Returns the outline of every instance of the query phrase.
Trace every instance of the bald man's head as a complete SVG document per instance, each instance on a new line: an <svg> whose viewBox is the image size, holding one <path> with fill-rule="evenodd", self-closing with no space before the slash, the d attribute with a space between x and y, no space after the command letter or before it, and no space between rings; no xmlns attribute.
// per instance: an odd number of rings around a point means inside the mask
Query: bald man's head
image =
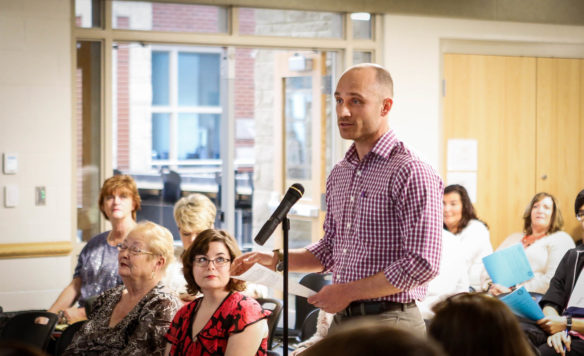
<svg viewBox="0 0 584 356"><path fill-rule="evenodd" d="M393 99L393 82L392 78L390 74L386 69L381 66L377 64L371 63L362 63L349 67L341 76L341 77L347 73L354 70L371 70L375 71L375 75L376 81L379 86L379 90L382 90L382 97L388 97Z"/></svg>

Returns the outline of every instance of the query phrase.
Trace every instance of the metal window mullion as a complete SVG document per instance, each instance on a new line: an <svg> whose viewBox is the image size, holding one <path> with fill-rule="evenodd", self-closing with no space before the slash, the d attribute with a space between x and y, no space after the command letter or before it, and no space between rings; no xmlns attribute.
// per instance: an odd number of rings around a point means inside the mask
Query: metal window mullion
<svg viewBox="0 0 584 356"><path fill-rule="evenodd" d="M178 52L174 50L169 52L170 57L169 64L170 75L169 76L170 83L169 83L170 117L170 135L169 160L172 161L178 161Z"/></svg>
<svg viewBox="0 0 584 356"><path fill-rule="evenodd" d="M230 102L234 97L235 63L235 48L229 47L227 50L226 60L223 74L225 78L221 90L222 94L220 97L222 101L222 105L224 109L220 126L220 130L224 139L221 140L222 177L221 181L222 189L221 205L224 215L224 224L223 228L234 232L235 224L235 214L234 210L235 204L235 167L234 163L235 139L235 124L234 109Z"/></svg>

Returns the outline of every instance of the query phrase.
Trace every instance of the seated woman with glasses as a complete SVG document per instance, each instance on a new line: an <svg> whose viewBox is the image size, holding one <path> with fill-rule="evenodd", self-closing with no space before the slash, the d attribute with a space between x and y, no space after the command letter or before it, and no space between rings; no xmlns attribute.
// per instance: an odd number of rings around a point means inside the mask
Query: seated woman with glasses
<svg viewBox="0 0 584 356"><path fill-rule="evenodd" d="M200 233L183 255L183 271L189 293L195 295L200 292L202 296L181 308L172 322L170 328L165 336L167 343L165 355L234 355L241 356L266 355L268 330L266 319L268 315L254 299L245 296L239 292L245 289L245 283L231 278L230 269L232 260L241 254L236 242L233 237L221 230L208 229Z"/></svg>
<svg viewBox="0 0 584 356"><path fill-rule="evenodd" d="M119 245L118 268L123 284L105 292L98 297L87 321L76 334L63 355L73 355L101 354L110 355L162 355L165 348L164 335L171 321L181 304L176 294L168 289L160 282L165 272L166 267L173 257L173 238L171 233L165 228L151 222L142 222L137 225Z"/></svg>

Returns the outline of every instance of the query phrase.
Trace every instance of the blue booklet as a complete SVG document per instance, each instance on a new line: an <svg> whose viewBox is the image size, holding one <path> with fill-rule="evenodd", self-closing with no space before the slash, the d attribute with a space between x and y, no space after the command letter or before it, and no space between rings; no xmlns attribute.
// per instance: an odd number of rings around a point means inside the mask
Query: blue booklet
<svg viewBox="0 0 584 356"><path fill-rule="evenodd" d="M540 307L531 296L529 292L522 286L514 291L500 298L514 313L528 319L536 321L542 319L544 316L542 309Z"/></svg>
<svg viewBox="0 0 584 356"><path fill-rule="evenodd" d="M483 258L483 263L490 277L494 283L507 287L514 286L533 278L534 274L528 261L523 247L521 243L519 243L495 252Z"/></svg>

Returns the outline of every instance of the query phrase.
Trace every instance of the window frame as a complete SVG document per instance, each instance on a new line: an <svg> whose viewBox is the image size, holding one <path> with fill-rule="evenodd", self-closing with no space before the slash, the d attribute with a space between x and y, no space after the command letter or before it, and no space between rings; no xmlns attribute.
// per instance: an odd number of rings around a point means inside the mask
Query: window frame
<svg viewBox="0 0 584 356"><path fill-rule="evenodd" d="M152 159L151 164L152 168L163 166L183 166L187 165L210 164L219 165L222 159L179 159L178 154L178 136L179 114L209 114L224 115L224 110L221 97L216 106L180 106L178 102L179 95L178 88L178 58L180 53L211 53L220 55L219 68L221 68L223 59L220 57L225 54L223 48L213 47L185 46L163 45L156 44L149 47L151 52L169 52L169 105L164 106L160 105L151 105L149 114L152 121L152 114L161 113L168 113L170 118L169 158L165 160L163 159ZM221 87L218 95L222 94ZM220 86L223 84L220 79Z"/></svg>
<svg viewBox="0 0 584 356"><path fill-rule="evenodd" d="M99 9L101 16L101 27L84 28L75 26L75 0L71 0L72 49L78 41L96 41L102 43L101 108L101 145L100 172L102 181L111 175L114 155L113 148L114 135L113 128L113 57L111 49L116 42L137 42L147 44L153 43L157 45L187 45L224 47L229 57L230 50L237 47L306 50L317 49L327 51L337 51L341 56L341 68L345 68L353 64L353 51L364 51L371 52L372 63L383 63L383 44L381 36L383 32L383 14L372 14L372 39L352 39L352 21L348 12L343 12L343 38L298 38L277 36L243 35L238 34L238 6L228 7L228 32L219 34L170 32L112 29L112 0L99 0ZM235 224L233 203L235 194L234 180L235 156L234 112L231 108L222 102L226 119L221 122L222 141L221 154L223 162L222 188L223 186L222 205L226 229L233 229ZM340 160L347 145L337 134L327 132L331 137L333 160ZM100 215L100 225L103 231L108 227L107 221ZM227 78L234 78L234 68L226 68ZM72 114L76 114L75 97L72 93ZM74 122L72 130L73 141L77 139L76 126ZM72 161L74 177L78 168L73 155ZM76 51L71 51L73 67L76 62ZM223 88L228 94L233 88ZM75 195L71 201L77 201ZM78 220L75 212L74 220ZM175 3L185 3L183 0Z"/></svg>

